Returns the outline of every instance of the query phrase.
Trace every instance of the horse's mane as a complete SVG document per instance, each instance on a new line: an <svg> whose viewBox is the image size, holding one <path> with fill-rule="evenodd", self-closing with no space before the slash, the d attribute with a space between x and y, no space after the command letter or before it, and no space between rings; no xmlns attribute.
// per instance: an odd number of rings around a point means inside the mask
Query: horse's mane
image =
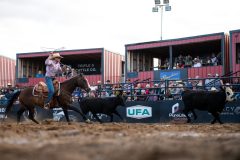
<svg viewBox="0 0 240 160"><path fill-rule="evenodd" d="M71 78L64 81L60 83L61 85L69 82L70 81L71 81L79 76L80 75L75 75L77 76L71 77Z"/></svg>

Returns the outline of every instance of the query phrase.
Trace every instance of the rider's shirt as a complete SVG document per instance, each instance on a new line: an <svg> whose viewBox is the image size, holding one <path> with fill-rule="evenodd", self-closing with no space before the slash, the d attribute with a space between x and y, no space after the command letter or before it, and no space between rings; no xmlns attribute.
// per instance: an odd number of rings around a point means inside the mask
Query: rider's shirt
<svg viewBox="0 0 240 160"><path fill-rule="evenodd" d="M46 68L46 72L45 76L48 77L55 77L57 73L61 73L62 71L61 66L60 68L60 63L55 62L55 61L48 58L48 60L47 58L45 62Z"/></svg>

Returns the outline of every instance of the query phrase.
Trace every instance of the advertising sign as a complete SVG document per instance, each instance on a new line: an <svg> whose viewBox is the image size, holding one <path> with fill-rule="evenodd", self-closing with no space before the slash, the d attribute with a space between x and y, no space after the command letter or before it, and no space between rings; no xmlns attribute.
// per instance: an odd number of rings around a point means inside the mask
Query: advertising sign
<svg viewBox="0 0 240 160"><path fill-rule="evenodd" d="M180 71L175 71L167 72L161 71L160 74L160 79L175 80L179 80L180 78Z"/></svg>
<svg viewBox="0 0 240 160"><path fill-rule="evenodd" d="M81 63L83 64L78 64L77 67L80 72L86 74L96 74L100 73L100 66L96 64L98 63Z"/></svg>
<svg viewBox="0 0 240 160"><path fill-rule="evenodd" d="M144 106L140 105L136 105L136 106L127 107L126 111L127 115L127 117L138 119L149 118L147 117L152 117L152 107Z"/></svg>

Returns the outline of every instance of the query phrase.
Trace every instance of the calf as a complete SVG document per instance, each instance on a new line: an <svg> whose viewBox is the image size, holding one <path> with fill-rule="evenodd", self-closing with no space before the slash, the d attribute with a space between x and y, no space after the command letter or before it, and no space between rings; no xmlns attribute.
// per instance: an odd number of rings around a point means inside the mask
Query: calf
<svg viewBox="0 0 240 160"><path fill-rule="evenodd" d="M197 116L194 110L195 109L201 110L203 111L207 111L212 114L214 118L211 122L212 124L216 122L216 120L221 124L222 124L222 120L221 122L219 115L222 111L227 101L232 101L234 100L233 95L233 93L230 87L227 87L223 88L219 91L197 91L189 90L183 91L182 96L182 98L184 105L183 113L186 115L188 124L191 120L188 114L190 110L193 113L194 119L197 119Z"/></svg>
<svg viewBox="0 0 240 160"><path fill-rule="evenodd" d="M82 99L79 103L80 103L80 107L84 115L85 113L85 115L89 112L91 112L96 119L101 123L103 123L102 122L96 114L99 113L105 114L111 117L110 122L114 121L113 120L113 113L120 117L121 120L123 120L123 119L119 113L117 112L116 107L120 105L123 106L125 106L125 101L123 97L121 96L117 96L117 97L99 98L91 97Z"/></svg>

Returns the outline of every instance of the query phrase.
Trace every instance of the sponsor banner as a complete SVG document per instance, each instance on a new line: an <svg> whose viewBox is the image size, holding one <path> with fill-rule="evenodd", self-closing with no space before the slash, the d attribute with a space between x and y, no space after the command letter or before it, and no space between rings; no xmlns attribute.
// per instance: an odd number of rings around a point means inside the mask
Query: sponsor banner
<svg viewBox="0 0 240 160"><path fill-rule="evenodd" d="M127 72L127 78L138 78L138 72Z"/></svg>
<svg viewBox="0 0 240 160"><path fill-rule="evenodd" d="M139 105L135 105L137 106L131 106L126 108L127 112L126 110L126 116L131 118L140 119L152 117L152 107L145 106Z"/></svg>
<svg viewBox="0 0 240 160"><path fill-rule="evenodd" d="M119 113L127 123L166 123L179 120L182 121L186 121L186 118L182 111L184 105L181 100L166 100L162 101L154 102L143 101L145 102L137 101L127 102L126 107L122 107L118 106L117 110ZM221 120L225 123L240 123L240 101L234 101L236 102L227 103L223 111L220 116ZM63 112L60 108L52 110L52 112L47 111L36 106L37 114L37 119L41 121L42 120L52 118L56 121L65 121L65 117ZM190 111L189 115L192 119L192 123L210 123L213 118L211 114L206 111L201 111L195 110L197 116L196 120L193 119L193 115ZM83 120L79 113L74 112L69 110L69 116L72 121L83 121ZM16 114L19 109L19 104L15 104L12 109L8 116L16 120ZM110 117L99 113L98 117L104 122L109 122ZM113 113L113 122L123 122L120 118ZM0 115L4 115L5 107L0 107ZM95 121L95 119L90 112L87 116L91 120ZM73 107L79 108L78 102L73 102Z"/></svg>

